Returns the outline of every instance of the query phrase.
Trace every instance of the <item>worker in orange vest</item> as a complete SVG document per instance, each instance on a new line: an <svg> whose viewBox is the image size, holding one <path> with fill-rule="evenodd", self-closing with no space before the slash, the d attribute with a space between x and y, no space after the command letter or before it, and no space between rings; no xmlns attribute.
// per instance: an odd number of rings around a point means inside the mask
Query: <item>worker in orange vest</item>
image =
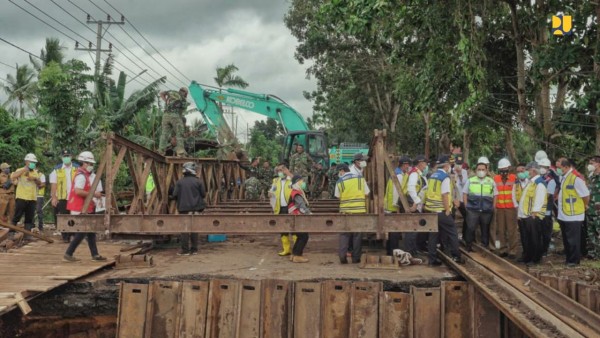
<svg viewBox="0 0 600 338"><path fill-rule="evenodd" d="M495 208L496 212L495 216L497 233L497 239L499 243L499 255L502 257L508 257L512 259L516 258L518 243L517 209L518 203L516 199L516 191L517 179L515 174L510 173L511 162L508 159L504 158L498 162L498 174L494 176L494 181L498 191Z"/></svg>

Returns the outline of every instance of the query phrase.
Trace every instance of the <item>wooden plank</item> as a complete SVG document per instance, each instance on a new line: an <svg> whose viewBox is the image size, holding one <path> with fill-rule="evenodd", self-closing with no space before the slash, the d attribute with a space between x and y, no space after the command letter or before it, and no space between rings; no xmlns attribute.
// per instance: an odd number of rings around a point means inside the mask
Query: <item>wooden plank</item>
<svg viewBox="0 0 600 338"><path fill-rule="evenodd" d="M148 294L148 284L121 283L120 288L119 304L118 309L117 334L117 338L132 338L143 337L145 328L145 319Z"/></svg>
<svg viewBox="0 0 600 338"><path fill-rule="evenodd" d="M350 321L350 333L349 337L354 338L372 337L376 338L378 329L378 309L379 293L382 288L382 283L378 282L355 282L352 284L351 295L351 305L350 310L351 314Z"/></svg>
<svg viewBox="0 0 600 338"><path fill-rule="evenodd" d="M318 282L296 282L295 287L294 310L294 338L321 338L321 314L319 310L321 309L321 284Z"/></svg>
<svg viewBox="0 0 600 338"><path fill-rule="evenodd" d="M411 315L413 324L413 337L441 337L441 293L439 288L418 288L414 286L411 286L411 292L413 299L413 303ZM423 319L427 317L427 321Z"/></svg>
<svg viewBox="0 0 600 338"><path fill-rule="evenodd" d="M578 282L577 285L577 302L581 304L587 308L591 310L593 310L594 301L592 298L591 291L595 288L583 282Z"/></svg>
<svg viewBox="0 0 600 338"><path fill-rule="evenodd" d="M558 291L567 296L568 297L572 298L571 294L570 293L570 281L568 277L566 277L562 276L558 278Z"/></svg>
<svg viewBox="0 0 600 338"><path fill-rule="evenodd" d="M260 336L261 300L261 281L257 280L242 280L239 292L239 303L237 317L236 338L259 338Z"/></svg>
<svg viewBox="0 0 600 338"><path fill-rule="evenodd" d="M146 325L145 338L160 337L167 338L176 336L177 326L177 322L179 315L181 295L181 282L173 281L152 281L149 290L149 298L146 315Z"/></svg>
<svg viewBox="0 0 600 338"><path fill-rule="evenodd" d="M550 275L546 274L541 274L539 278L542 282L548 285L554 289L558 290L558 278L555 276Z"/></svg>
<svg viewBox="0 0 600 338"><path fill-rule="evenodd" d="M412 299L411 294L398 292L380 292L379 309L379 337L399 338L410 337L411 335L410 310Z"/></svg>
<svg viewBox="0 0 600 338"><path fill-rule="evenodd" d="M189 338L204 337L206 330L206 322L209 285L209 281L185 281L182 283L181 306L178 327L178 338Z"/></svg>
<svg viewBox="0 0 600 338"><path fill-rule="evenodd" d="M474 337L488 338L501 337L500 312L482 293L474 290L471 294L473 298L473 327Z"/></svg>
<svg viewBox="0 0 600 338"><path fill-rule="evenodd" d="M235 280L227 280L215 279L210 281L209 293L206 338L235 338L237 321L236 316L237 312L238 300L239 281Z"/></svg>
<svg viewBox="0 0 600 338"><path fill-rule="evenodd" d="M345 338L349 336L350 316L351 282L328 280L322 283L322 290L323 294L322 299L322 331L323 337L340 338Z"/></svg>
<svg viewBox="0 0 600 338"><path fill-rule="evenodd" d="M470 290L468 282L456 281L442 281L441 286L441 297L442 323L441 328L443 337L456 338L464 337L465 333L472 332L471 323L471 313Z"/></svg>
<svg viewBox="0 0 600 338"><path fill-rule="evenodd" d="M41 239L49 243L54 243L54 242L51 238L41 235L38 233L34 233L23 228L24 227L15 226L6 222L0 220L0 226L13 230L17 231L24 234L40 239Z"/></svg>
<svg viewBox="0 0 600 338"><path fill-rule="evenodd" d="M293 283L289 281L279 280L264 280L262 283L262 290L261 333L264 338L290 338L292 333L291 326L291 315L293 288Z"/></svg>

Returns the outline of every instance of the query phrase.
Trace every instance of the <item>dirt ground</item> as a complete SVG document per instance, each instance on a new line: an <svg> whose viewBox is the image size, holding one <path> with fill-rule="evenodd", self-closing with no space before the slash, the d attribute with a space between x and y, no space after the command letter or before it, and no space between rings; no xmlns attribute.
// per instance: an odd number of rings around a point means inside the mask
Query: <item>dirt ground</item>
<svg viewBox="0 0 600 338"><path fill-rule="evenodd" d="M360 269L357 264L340 265L337 255L337 235L312 235L303 255L311 261L307 263L291 263L288 257L281 257L276 254L280 250L279 235L261 235L259 236L230 236L226 242L216 243L201 242L198 255L190 256L177 256L178 248L176 244L170 247L154 249L148 253L153 256L155 266L150 268L114 269L95 274L89 280L98 280L131 278L136 279L191 276L196 277L229 277L243 279L270 279L303 280L338 279L381 280L394 284L439 284L440 279L454 279L458 278L455 272L444 266L434 268L426 265L403 267L396 270L370 269ZM363 246L363 252L371 254L385 254L380 244L373 241L371 246Z"/></svg>

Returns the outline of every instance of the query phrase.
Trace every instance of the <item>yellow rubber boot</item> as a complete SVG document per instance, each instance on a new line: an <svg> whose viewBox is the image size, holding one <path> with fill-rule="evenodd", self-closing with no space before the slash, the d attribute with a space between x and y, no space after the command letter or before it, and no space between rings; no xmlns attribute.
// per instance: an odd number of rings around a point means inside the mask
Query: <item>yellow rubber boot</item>
<svg viewBox="0 0 600 338"><path fill-rule="evenodd" d="M287 256L291 254L291 245L290 240L288 235L285 235L281 236L281 241L283 249L282 251L277 254L280 256Z"/></svg>

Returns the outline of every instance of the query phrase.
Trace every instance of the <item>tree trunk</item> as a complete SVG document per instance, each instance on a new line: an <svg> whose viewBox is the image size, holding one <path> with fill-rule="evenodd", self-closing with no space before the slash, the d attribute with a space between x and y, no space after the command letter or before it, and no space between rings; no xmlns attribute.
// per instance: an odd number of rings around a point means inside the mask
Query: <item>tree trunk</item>
<svg viewBox="0 0 600 338"><path fill-rule="evenodd" d="M424 151L426 159L429 159L430 153L430 127L431 115L431 111L428 111L423 114L425 126L425 147Z"/></svg>
<svg viewBox="0 0 600 338"><path fill-rule="evenodd" d="M19 100L19 113L20 119L24 119L24 115L23 102L22 100Z"/></svg>
<svg viewBox="0 0 600 338"><path fill-rule="evenodd" d="M596 81L600 83L600 0L596 6L596 10L597 32L595 57L594 68L593 66ZM600 116L598 116L598 103L597 100L592 107L596 112L595 120L596 124L596 151L595 155L600 155ZM598 93L596 93L597 98Z"/></svg>
<svg viewBox="0 0 600 338"><path fill-rule="evenodd" d="M506 128L506 147L509 159L514 166L518 163L518 159L517 158L513 140L513 133L512 128Z"/></svg>
<svg viewBox="0 0 600 338"><path fill-rule="evenodd" d="M470 151L470 140L471 134L467 128L465 128L463 136L463 145L462 149L463 153L463 159L467 164L469 159Z"/></svg>

